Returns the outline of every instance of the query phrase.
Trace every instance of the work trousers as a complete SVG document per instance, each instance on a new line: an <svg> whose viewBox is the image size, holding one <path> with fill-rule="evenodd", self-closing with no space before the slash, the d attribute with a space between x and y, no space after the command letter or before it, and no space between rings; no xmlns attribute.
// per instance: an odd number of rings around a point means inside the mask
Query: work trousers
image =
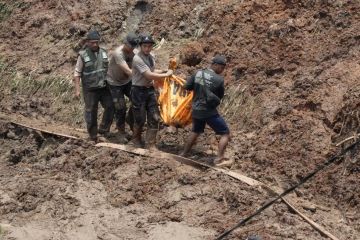
<svg viewBox="0 0 360 240"><path fill-rule="evenodd" d="M114 104L116 125L118 129L123 128L125 124L125 120L129 125L132 130L133 122L134 124L132 106L131 104L127 115L126 117L126 113L127 109L125 98L125 96L129 98L130 102L131 100L131 80L130 82L126 84L121 86L117 86L109 85L110 90L112 98L112 100Z"/></svg>
<svg viewBox="0 0 360 240"><path fill-rule="evenodd" d="M131 95L132 102L133 106L133 112L135 125L141 129L147 121L147 127L151 129L158 129L159 125L160 115L156 96L155 89L152 87L147 88L147 87L136 86L132 86Z"/></svg>
<svg viewBox="0 0 360 240"><path fill-rule="evenodd" d="M98 132L103 133L109 132L113 120L114 112L114 107L110 92L108 86L103 88L95 89L89 89L83 88L83 93L85 105L85 119L87 126L87 130L91 138L95 138ZM98 107L99 101L104 109L104 111L101 122L98 130L97 118L98 114Z"/></svg>

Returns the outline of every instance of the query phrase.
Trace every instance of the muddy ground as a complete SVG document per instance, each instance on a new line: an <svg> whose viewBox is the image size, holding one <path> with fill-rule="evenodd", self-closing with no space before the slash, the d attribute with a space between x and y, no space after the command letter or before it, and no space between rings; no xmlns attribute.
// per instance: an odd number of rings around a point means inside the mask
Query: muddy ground
<svg viewBox="0 0 360 240"><path fill-rule="evenodd" d="M360 2L347 0L309 1L290 0L262 1L253 0L245 1L226 0L216 1L59 1L0 1L1 52L0 113L5 116L0 123L0 238L11 239L211 239L235 224L273 197L269 192L249 186L217 172L190 167L170 160L146 158L113 150L97 148L86 142L47 135L11 124L9 118L68 134L79 134L73 128L83 128L82 103L72 99L72 90L69 84L81 39L90 28L97 28L103 35L103 46L112 49L127 31L151 32L157 40L163 38L167 41L156 53L159 65L165 67L170 56L176 55L181 63L175 74L186 76L198 68L205 67L215 53L225 54L229 63L224 75L228 90L220 110L230 125L233 137L227 155L236 161L231 170L242 173L272 186L286 188L297 182L317 166L349 144L336 147L336 143L359 132L360 26ZM292 194L290 198L299 210L340 239L358 239L360 235L360 165L358 149L354 149ZM228 239L244 239L250 235L258 235L266 239L326 239L282 203L278 202L232 235ZM178 152L189 129L185 128L173 133L162 130L158 145L163 151ZM195 160L206 161L214 155L217 145L208 129L192 153Z"/></svg>

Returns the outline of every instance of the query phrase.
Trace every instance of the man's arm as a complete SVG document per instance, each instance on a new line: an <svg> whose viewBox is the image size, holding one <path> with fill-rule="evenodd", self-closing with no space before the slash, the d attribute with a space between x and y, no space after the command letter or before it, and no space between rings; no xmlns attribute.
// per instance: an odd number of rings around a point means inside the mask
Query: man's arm
<svg viewBox="0 0 360 240"><path fill-rule="evenodd" d="M154 72L155 73L161 73L159 74L163 73L166 73L168 71L166 70L155 69Z"/></svg>
<svg viewBox="0 0 360 240"><path fill-rule="evenodd" d="M151 80L162 80L164 78L171 76L173 74L173 70L169 70L165 73L160 73L152 72L149 70L148 70L144 72L143 75L146 79Z"/></svg>
<svg viewBox="0 0 360 240"><path fill-rule="evenodd" d="M127 63L125 61L119 64L118 65L121 70L125 73L126 73L127 76L131 76L132 75L132 71L129 67Z"/></svg>
<svg viewBox="0 0 360 240"><path fill-rule="evenodd" d="M75 96L77 99L80 95L80 77L78 76L74 76L73 80L75 91Z"/></svg>
<svg viewBox="0 0 360 240"><path fill-rule="evenodd" d="M192 75L192 76L188 78L184 86L185 89L188 90L193 90L194 86L195 79L195 75Z"/></svg>
<svg viewBox="0 0 360 240"><path fill-rule="evenodd" d="M113 58L114 58L116 63L121 70L127 75L130 76L132 75L132 71L129 67L122 52L120 51L119 53L117 50L113 52Z"/></svg>
<svg viewBox="0 0 360 240"><path fill-rule="evenodd" d="M224 86L224 82L223 80L219 87L217 93L218 93L217 95L221 100L224 96L224 92L225 90Z"/></svg>
<svg viewBox="0 0 360 240"><path fill-rule="evenodd" d="M75 69L73 81L74 85L74 93L76 98L78 98L80 95L80 88L81 74L83 70L83 65L84 65L81 57L79 56L77 60L76 66Z"/></svg>

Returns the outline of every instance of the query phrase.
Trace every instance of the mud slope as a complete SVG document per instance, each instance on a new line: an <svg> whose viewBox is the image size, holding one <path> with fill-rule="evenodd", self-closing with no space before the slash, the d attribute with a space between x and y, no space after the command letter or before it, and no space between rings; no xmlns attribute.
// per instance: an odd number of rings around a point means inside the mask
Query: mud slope
<svg viewBox="0 0 360 240"><path fill-rule="evenodd" d="M61 123L83 128L81 104L72 99L69 84L81 39L89 29L95 28L102 32L105 47L112 49L126 31L150 32L158 39L165 38L166 42L157 53L161 66L165 66L168 56L177 55L181 64L176 73L185 76L206 65L215 53L225 54L229 62L225 77L228 88L221 110L229 123L234 136L227 153L236 160L232 170L241 172L269 184L285 188L298 181L318 165L340 150L335 144L359 131L360 27L360 2L347 0L307 1L294 0L204 1L126 1L18 0L0 2L1 51L0 110L3 114L20 115L46 123ZM195 235L182 237L189 239L212 239L217 233L234 224L268 199L268 194L215 174L160 160L146 159L113 151L98 149L83 143L50 138L3 122L0 131L1 152L0 185L0 225L15 239L159 239L159 232L180 235L184 232ZM321 173L292 196L307 214L341 239L356 239L360 234L360 165L357 148L339 162ZM278 205L235 234L239 240L251 233L261 234L265 239L324 239L282 204ZM162 150L175 152L179 150L189 129L174 133L163 132L159 144ZM194 158L203 160L213 156L216 145L207 130L194 151ZM28 91L19 89L28 81L35 86ZM171 232L171 229L184 229L178 233ZM38 87L35 83L46 82Z"/></svg>

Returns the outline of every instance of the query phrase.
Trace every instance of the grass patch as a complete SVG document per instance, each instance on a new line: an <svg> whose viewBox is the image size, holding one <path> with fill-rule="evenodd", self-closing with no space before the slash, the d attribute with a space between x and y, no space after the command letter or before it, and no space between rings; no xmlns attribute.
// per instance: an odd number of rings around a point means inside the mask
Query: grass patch
<svg viewBox="0 0 360 240"><path fill-rule="evenodd" d="M82 98L79 100L74 99L74 93L72 81L68 78L51 75L41 76L37 76L30 74L25 76L9 65L0 58L0 76L1 74L0 90L4 93L2 97L20 95L25 97L30 100L36 97L45 99L50 106L49 111L54 115L56 119L73 125L83 121L83 109Z"/></svg>
<svg viewBox="0 0 360 240"><path fill-rule="evenodd" d="M237 128L241 128L245 125L247 125L253 121L253 116L254 112L258 107L257 97L252 96L249 92L246 86L238 85L232 85L225 90L225 95L220 106L221 106L221 112L228 122L229 121L236 122Z"/></svg>
<svg viewBox="0 0 360 240"><path fill-rule="evenodd" d="M30 3L21 1L14 1L9 3L2 1L0 1L0 21L4 21L5 20L10 16L13 11L13 10L18 8L21 9L25 9L29 7L30 5Z"/></svg>
<svg viewBox="0 0 360 240"><path fill-rule="evenodd" d="M2 2L0 2L0 21L2 21L6 19L8 17L9 17L12 11L12 9L10 5L6 3Z"/></svg>

